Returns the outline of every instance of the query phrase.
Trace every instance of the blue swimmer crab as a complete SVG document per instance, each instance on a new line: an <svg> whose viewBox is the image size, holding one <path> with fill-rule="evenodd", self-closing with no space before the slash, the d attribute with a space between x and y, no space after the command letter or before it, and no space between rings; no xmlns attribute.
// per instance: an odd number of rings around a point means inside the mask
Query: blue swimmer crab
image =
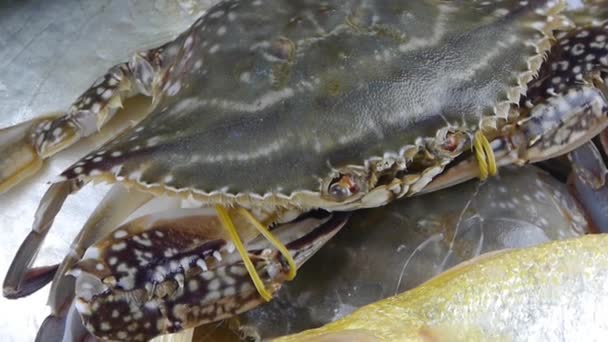
<svg viewBox="0 0 608 342"><path fill-rule="evenodd" d="M493 173L496 165L537 161L570 151L596 135L607 125L602 50L586 50L589 38L572 41L583 45L583 54L597 56L589 72L566 68L577 78L564 80L564 90L550 92L529 107L518 107L529 82L533 81L554 41L552 32L569 23L560 13L564 5L561 1L534 1L407 3L386 0L367 3L355 0L338 2L234 0L216 4L178 38L160 47L134 55L130 61L112 67L81 96L66 113L38 118L0 131L0 188L7 189L34 173L48 157L103 128L126 98L137 94L152 97L152 106L144 119L64 171L44 195L31 232L18 251L4 283L4 296L17 297L33 292L54 277L50 303L55 315L76 292L75 306L90 333L102 338L141 340L223 318L262 303L306 260L296 256L327 241L313 229L301 229L299 216L313 210L341 211L385 205L394 199L440 188L471 176L467 169L471 159L486 173ZM91 181L117 183L76 238L72 252L58 268L29 269L65 198ZM187 200L205 208L177 208L146 215L115 230L139 207L160 195ZM303 237L294 235L260 249L252 226L280 227L293 219L308 243L291 245ZM230 228L232 215L246 244L242 248L236 235L218 232L218 218L208 213L208 206L215 206L223 226ZM234 286L235 274L225 272L232 265L241 271L246 267L256 286ZM595 40L606 27L599 26L590 36ZM75 282L65 276L67 271L77 276Z"/></svg>

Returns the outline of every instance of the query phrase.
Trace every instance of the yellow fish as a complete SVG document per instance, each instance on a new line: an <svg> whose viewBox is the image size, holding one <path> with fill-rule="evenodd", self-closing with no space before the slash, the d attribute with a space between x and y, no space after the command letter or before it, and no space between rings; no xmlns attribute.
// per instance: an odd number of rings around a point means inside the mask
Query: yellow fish
<svg viewBox="0 0 608 342"><path fill-rule="evenodd" d="M363 307L350 315L320 328L277 339L282 342L303 341L532 341L593 341L608 340L608 234L590 235L575 239L553 242L530 248L504 251L482 256L447 271L414 289Z"/></svg>

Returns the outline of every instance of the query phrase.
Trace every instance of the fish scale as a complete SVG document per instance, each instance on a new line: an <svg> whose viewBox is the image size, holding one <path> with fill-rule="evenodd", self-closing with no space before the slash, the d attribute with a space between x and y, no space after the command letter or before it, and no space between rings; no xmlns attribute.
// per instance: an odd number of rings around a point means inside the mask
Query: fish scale
<svg viewBox="0 0 608 342"><path fill-rule="evenodd" d="M608 330L608 323L602 318L608 304L608 258L607 250L608 235L600 234L581 237L518 250L512 250L482 257L451 269L414 289L361 308L349 316L320 328L275 340L284 342L295 341L338 340L342 338L363 341L419 341L427 339L457 341L532 341L549 340L554 341L603 340Z"/></svg>

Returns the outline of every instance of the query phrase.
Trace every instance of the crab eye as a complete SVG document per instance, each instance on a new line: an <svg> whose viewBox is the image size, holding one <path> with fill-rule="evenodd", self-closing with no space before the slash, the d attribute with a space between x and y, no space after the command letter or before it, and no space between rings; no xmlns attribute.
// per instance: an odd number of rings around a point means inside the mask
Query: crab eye
<svg viewBox="0 0 608 342"><path fill-rule="evenodd" d="M330 184L328 189L328 193L333 199L338 201L342 201L359 192L359 187L350 175L341 175L333 180Z"/></svg>

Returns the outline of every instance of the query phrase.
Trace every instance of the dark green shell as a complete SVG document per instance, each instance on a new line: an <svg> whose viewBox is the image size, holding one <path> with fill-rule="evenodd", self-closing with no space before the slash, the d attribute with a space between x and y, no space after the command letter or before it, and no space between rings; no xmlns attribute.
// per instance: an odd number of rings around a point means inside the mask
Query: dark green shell
<svg viewBox="0 0 608 342"><path fill-rule="evenodd" d="M147 185L162 185L179 190L257 194L276 193L289 194L299 191L319 191L319 179L327 176L333 167L364 164L371 157L394 153L424 137L433 138L439 129L449 126L475 132L482 117L494 116L497 104L519 101L508 94L522 84L522 75L530 74L530 59L539 55L538 46L546 20L543 10L556 2L535 0L527 1L412 1L394 0L374 1L352 0L326 1L284 0L224 1L211 9L185 33L167 46L167 53L176 56L157 78L156 108L143 122L64 173L69 178L106 172Z"/></svg>

